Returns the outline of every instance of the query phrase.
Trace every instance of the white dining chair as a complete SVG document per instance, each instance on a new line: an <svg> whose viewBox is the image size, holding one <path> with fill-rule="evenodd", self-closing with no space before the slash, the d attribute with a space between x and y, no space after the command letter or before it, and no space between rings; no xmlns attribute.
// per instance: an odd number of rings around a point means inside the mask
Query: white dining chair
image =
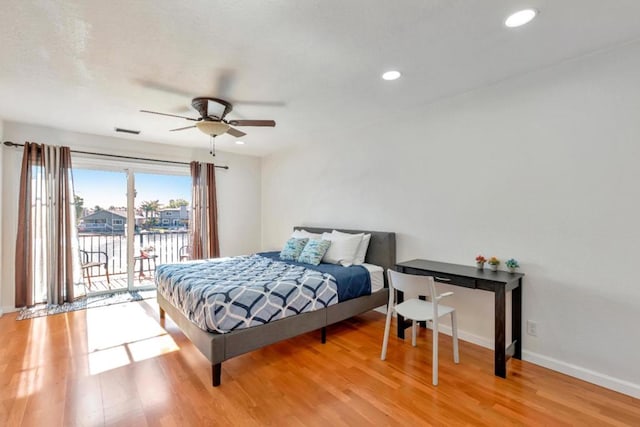
<svg viewBox="0 0 640 427"><path fill-rule="evenodd" d="M459 358L456 313L453 307L444 306L439 303L442 298L453 295L453 292L448 292L438 295L436 291L434 278L430 276L424 276L405 274L387 269L389 288L389 297L382 351L380 360L386 360L387 349L391 325L391 319L394 312L412 321L412 345L416 347L417 327L417 322L426 321L431 321L433 334L433 352L432 361L433 385L438 385L438 318L451 314L454 362L459 364ZM401 291L414 297L397 304L395 298L396 290ZM430 301L419 299L418 295L428 297Z"/></svg>

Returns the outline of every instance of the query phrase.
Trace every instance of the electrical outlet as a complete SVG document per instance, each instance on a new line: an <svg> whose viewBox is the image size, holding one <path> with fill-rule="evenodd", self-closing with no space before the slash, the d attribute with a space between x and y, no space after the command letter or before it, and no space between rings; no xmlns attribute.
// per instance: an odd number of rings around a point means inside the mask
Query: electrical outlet
<svg viewBox="0 0 640 427"><path fill-rule="evenodd" d="M537 322L531 320L527 320L527 334L533 336L537 336L537 329L538 325Z"/></svg>

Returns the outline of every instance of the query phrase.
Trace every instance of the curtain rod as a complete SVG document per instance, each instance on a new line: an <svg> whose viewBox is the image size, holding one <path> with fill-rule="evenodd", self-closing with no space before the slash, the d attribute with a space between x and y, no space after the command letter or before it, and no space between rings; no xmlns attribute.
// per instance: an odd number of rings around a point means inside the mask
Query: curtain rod
<svg viewBox="0 0 640 427"><path fill-rule="evenodd" d="M167 160L154 159L138 157L118 155L109 154L92 152L83 151L75 150L71 150L72 153L76 153L93 155L107 157L126 159L133 160L138 160L158 162L163 163L185 165L190 165L190 163L186 162L173 161ZM9 141L4 141L4 146L15 147L24 147L24 144L20 144ZM228 170L230 166L223 166L213 165L217 168Z"/></svg>

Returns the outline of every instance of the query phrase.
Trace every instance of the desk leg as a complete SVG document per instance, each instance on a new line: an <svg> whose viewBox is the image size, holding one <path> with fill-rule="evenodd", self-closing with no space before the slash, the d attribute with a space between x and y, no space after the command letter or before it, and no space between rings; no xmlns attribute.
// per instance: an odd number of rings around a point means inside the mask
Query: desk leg
<svg viewBox="0 0 640 427"><path fill-rule="evenodd" d="M515 345L513 357L517 359L521 359L522 345L522 279L520 278L518 282L518 287L512 290L512 339L515 343Z"/></svg>
<svg viewBox="0 0 640 427"><path fill-rule="evenodd" d="M500 286L495 289L495 338L494 361L494 365L495 375L506 379L506 349L505 345L506 337L506 303L505 288Z"/></svg>

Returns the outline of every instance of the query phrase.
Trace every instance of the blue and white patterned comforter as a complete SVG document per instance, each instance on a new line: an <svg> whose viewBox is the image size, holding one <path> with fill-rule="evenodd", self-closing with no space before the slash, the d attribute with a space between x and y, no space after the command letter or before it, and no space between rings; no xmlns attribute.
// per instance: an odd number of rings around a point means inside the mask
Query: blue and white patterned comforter
<svg viewBox="0 0 640 427"><path fill-rule="evenodd" d="M256 255L251 255L218 260L193 261L185 263L160 265L156 270L156 281L158 292L203 330L222 333L263 324L275 320L327 307L338 302L337 286L334 277L326 273Z"/></svg>

